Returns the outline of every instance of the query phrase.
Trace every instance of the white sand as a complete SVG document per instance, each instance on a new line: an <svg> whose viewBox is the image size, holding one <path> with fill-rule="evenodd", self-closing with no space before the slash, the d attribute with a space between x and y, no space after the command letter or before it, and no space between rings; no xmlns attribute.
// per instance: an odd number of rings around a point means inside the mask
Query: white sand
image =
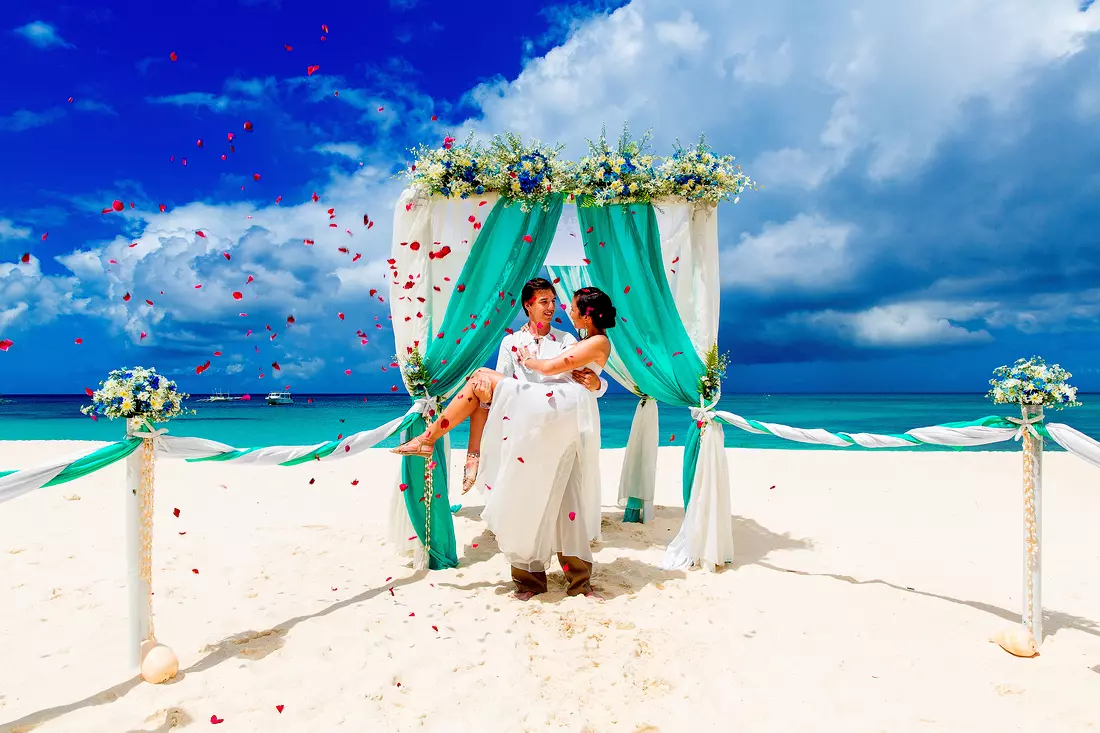
<svg viewBox="0 0 1100 733"><path fill-rule="evenodd" d="M0 507L0 729L7 731L161 731L209 727L212 714L224 720L219 731L645 731L858 732L953 731L1097 731L1100 723L1100 472L1065 453L1046 456L1044 591L1047 638L1037 659L1015 659L986 639L1018 619L1021 590L1020 455L1011 453L937 454L730 450L737 566L722 573L661 571L656 566L679 523L681 449L661 450L657 522L622 526L614 501L622 450L604 451L605 535L596 552L595 582L609 600L564 599L561 571L551 575L552 592L526 605L510 599L507 566L471 505L456 516L461 567L417 576L381 541L396 458L381 450L359 459L285 469L160 462L154 567L157 635L178 652L183 672L169 685L141 684L126 666L126 598L121 464L84 480L27 495ZM0 468L39 465L49 454L95 444L0 443Z"/></svg>

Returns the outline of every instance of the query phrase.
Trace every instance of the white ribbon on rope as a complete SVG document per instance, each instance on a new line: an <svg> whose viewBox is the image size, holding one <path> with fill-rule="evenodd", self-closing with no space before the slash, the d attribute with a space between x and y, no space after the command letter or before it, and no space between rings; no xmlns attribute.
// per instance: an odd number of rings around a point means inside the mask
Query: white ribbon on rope
<svg viewBox="0 0 1100 733"><path fill-rule="evenodd" d="M429 421L432 410L438 410L439 399L435 397L417 398L406 413L374 429L358 432L342 438L332 453L319 459L323 461L349 458L372 448L393 434L404 420L411 414L421 414ZM201 438L166 436L159 438L158 451L169 457L189 459L210 458L235 452L237 448L219 442ZM233 458L231 464L276 465L315 454L327 444L321 443L310 446L271 446L258 448ZM142 437L143 433L137 433L135 437Z"/></svg>

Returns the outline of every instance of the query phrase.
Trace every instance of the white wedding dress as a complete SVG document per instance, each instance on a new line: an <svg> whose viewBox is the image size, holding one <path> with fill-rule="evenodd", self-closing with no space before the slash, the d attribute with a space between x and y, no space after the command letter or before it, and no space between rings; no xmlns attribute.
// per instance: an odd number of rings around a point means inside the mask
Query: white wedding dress
<svg viewBox="0 0 1100 733"><path fill-rule="evenodd" d="M555 552L593 562L589 542L600 537L601 503L599 472L600 426L595 395L565 373L533 382L504 378L496 386L484 434L477 486L487 499L482 517L496 537L499 548L513 566L531 572L546 572ZM603 368L593 362L587 366L599 375Z"/></svg>

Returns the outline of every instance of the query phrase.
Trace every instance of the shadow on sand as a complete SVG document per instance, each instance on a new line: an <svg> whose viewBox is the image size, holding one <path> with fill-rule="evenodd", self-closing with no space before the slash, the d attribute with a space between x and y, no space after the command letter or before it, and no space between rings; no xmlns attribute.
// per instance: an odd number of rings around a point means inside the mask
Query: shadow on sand
<svg viewBox="0 0 1100 733"><path fill-rule="evenodd" d="M906 593L911 593L973 608L1010 621L1018 620L1019 613L985 603L949 597L894 584L879 579L863 580L840 574L813 573L777 566L763 561L772 553L785 550L813 550L813 541L773 532L751 519L733 516L731 520L736 551L734 563L720 572L725 572L749 565L755 565L775 571L815 577L826 577L855 585L878 584ZM287 634L301 622L329 615L349 606L370 600L396 587L413 584L425 578L428 572L420 571L407 578L372 589L333 604L313 614L294 617L267 630L239 632L207 647L205 656L178 674L169 684L176 684L189 674L200 674L230 659L241 658L260 660L282 647ZM597 553L603 547L642 550L663 549L676 534L684 516L683 508L656 507L652 521L646 524L623 524L621 510L604 512L602 518L603 538L592 547ZM592 582L606 599L634 594L649 584L684 578L685 572L661 570L656 563L646 563L627 557L618 557L613 561L596 565ZM1 733L27 733L42 724L83 708L108 704L122 697L143 682L139 676L135 677L75 702L35 712L0 726ZM1100 637L1100 624L1091 620L1051 610L1044 610L1044 626L1047 637L1066 627ZM494 537L487 529L461 551L460 568L489 560L500 552ZM560 569L547 574L551 591L537 598L538 602L553 603L564 597L565 581ZM513 585L506 576L496 582L478 582L465 585L445 583L439 585L465 590L493 588L498 596L510 593ZM169 708L164 724L140 733L160 733L177 727L181 721ZM481 506L462 507L454 516L479 522Z"/></svg>

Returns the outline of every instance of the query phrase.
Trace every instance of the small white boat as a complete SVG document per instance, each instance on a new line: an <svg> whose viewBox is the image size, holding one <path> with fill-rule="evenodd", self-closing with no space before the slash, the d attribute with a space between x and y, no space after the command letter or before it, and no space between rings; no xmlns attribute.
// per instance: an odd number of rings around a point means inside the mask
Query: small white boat
<svg viewBox="0 0 1100 733"><path fill-rule="evenodd" d="M214 394L201 401L206 402L240 401L241 397L234 397L223 393L217 390Z"/></svg>
<svg viewBox="0 0 1100 733"><path fill-rule="evenodd" d="M266 398L267 404L272 405L286 405L293 404L293 399L290 392L270 392Z"/></svg>

